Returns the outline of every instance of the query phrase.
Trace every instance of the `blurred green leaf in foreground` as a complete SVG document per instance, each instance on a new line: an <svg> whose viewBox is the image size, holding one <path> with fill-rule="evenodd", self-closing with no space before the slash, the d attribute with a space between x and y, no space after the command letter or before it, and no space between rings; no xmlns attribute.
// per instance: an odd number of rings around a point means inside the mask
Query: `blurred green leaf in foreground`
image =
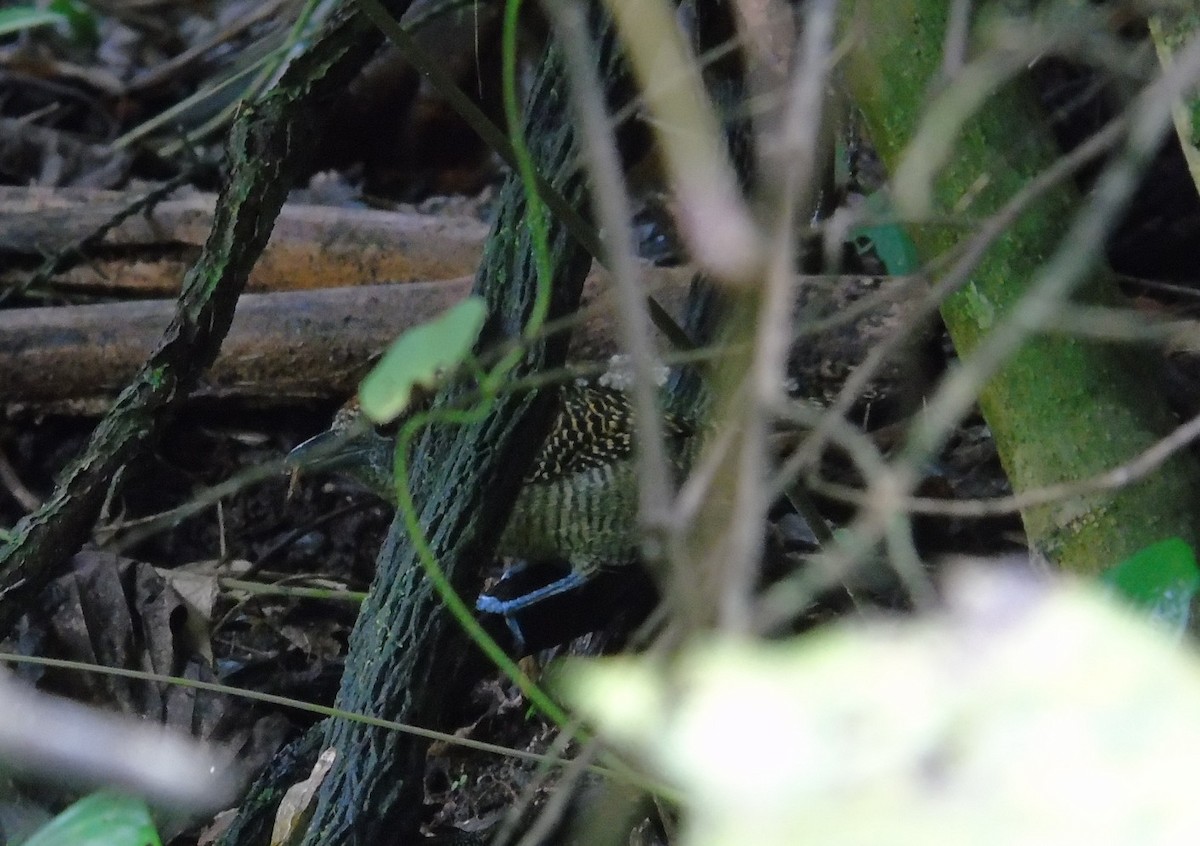
<svg viewBox="0 0 1200 846"><path fill-rule="evenodd" d="M726 639L693 646L668 667L650 658L631 656L567 664L557 680L568 701L613 740L639 753L652 770L683 791L685 815L680 842L693 846L820 844L1026 844L1030 843L1167 844L1191 842L1200 827L1200 807L1194 797L1195 762L1200 759L1200 662L1159 628L1145 623L1092 586L1071 582L1047 583L1011 570L972 568L958 572L949 587L947 608L922 617L838 624L792 640L770 643Z"/></svg>
<svg viewBox="0 0 1200 846"><path fill-rule="evenodd" d="M147 846L162 846L147 806L141 800L109 792L98 792L83 798L69 807L25 842L25 846Z"/></svg>

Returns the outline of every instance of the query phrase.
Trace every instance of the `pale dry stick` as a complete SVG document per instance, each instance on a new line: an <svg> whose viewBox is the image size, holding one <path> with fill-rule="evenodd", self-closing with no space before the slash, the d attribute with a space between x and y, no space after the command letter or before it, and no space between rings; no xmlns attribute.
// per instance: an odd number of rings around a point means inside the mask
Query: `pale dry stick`
<svg viewBox="0 0 1200 846"><path fill-rule="evenodd" d="M224 502L219 500L215 506L218 534L218 560L222 562L229 562L227 535L224 514Z"/></svg>
<svg viewBox="0 0 1200 846"><path fill-rule="evenodd" d="M276 581L263 582L227 577L217 577L217 585L222 591L243 593L250 597L283 597L295 599L312 599L350 603L360 605L366 598L367 592L334 587L311 587L301 584L293 587L289 582L303 582L309 579L318 579L324 574L312 573L310 574L291 574L280 577ZM228 613L224 619L230 619Z"/></svg>
<svg viewBox="0 0 1200 846"><path fill-rule="evenodd" d="M0 480L13 498L27 514L37 510L43 504L41 499L26 486L9 460L6 452L0 449Z"/></svg>
<svg viewBox="0 0 1200 846"><path fill-rule="evenodd" d="M1200 437L1200 414L1186 422L1130 460L1088 479L1045 486L1016 494L986 499L949 500L929 497L901 496L898 506L909 513L964 518L984 518L1009 514L1070 499L1118 489L1141 480L1162 466L1166 460ZM865 506L870 498L863 490L813 477L806 480L815 492L857 506Z"/></svg>
<svg viewBox="0 0 1200 846"><path fill-rule="evenodd" d="M971 17L971 3L967 0L953 0L949 12L943 49L942 75L948 79L954 78L966 63L967 50Z"/></svg>
<svg viewBox="0 0 1200 846"><path fill-rule="evenodd" d="M272 0L249 7L247 11L217 31L166 60L138 74L129 84L127 95L146 91L165 84L176 74L190 64L198 61L218 48L224 46L250 27L275 15L288 0Z"/></svg>
<svg viewBox="0 0 1200 846"><path fill-rule="evenodd" d="M749 88L756 93L782 89L787 85L799 39L797 31L797 21L790 4L776 0L733 0L730 6L746 59ZM769 133L762 132L759 140Z"/></svg>
<svg viewBox="0 0 1200 846"><path fill-rule="evenodd" d="M730 425L718 426L715 436L708 438L701 456L684 481L676 497L672 519L677 525L685 526L693 525L714 483L721 466L727 459L735 444L736 427ZM737 394L731 398L731 406L736 407L740 396L744 402L745 384L736 388ZM686 590L692 586L693 582L686 582L680 587Z"/></svg>
<svg viewBox="0 0 1200 846"><path fill-rule="evenodd" d="M1040 332L1047 335L1066 335L1115 342L1157 343L1172 351L1195 350L1200 342L1200 320L1188 319L1160 319L1133 308L1080 305L1070 303L1056 316L1053 324L1041 327Z"/></svg>
<svg viewBox="0 0 1200 846"><path fill-rule="evenodd" d="M765 292L762 302L752 376L758 401L768 408L782 401L786 361L792 340L790 328L793 293L796 211L810 203L815 183L818 158L818 142L824 117L824 88L828 72L836 4L831 0L815 0L806 5L801 59L791 78L778 137L764 137L762 147L765 181L763 187L778 185L772 217L774 228Z"/></svg>
<svg viewBox="0 0 1200 846"><path fill-rule="evenodd" d="M1200 292L1194 287L1186 285L1176 284L1140 277L1136 277L1122 274L1118 277L1121 282L1134 285L1147 290L1155 291L1187 298L1195 301L1200 298Z"/></svg>
<svg viewBox="0 0 1200 846"><path fill-rule="evenodd" d="M637 116L657 131L661 128L656 126L653 115L644 114L649 95L655 94L661 91L668 91L685 81L686 75L668 72L660 75L648 89L644 89L614 112L611 119L614 128ZM695 59L697 68L703 70L740 48L741 36L735 36L698 54Z"/></svg>
<svg viewBox="0 0 1200 846"><path fill-rule="evenodd" d="M882 514L889 515L884 528L884 539L888 565L898 576L915 609L919 611L929 611L934 609L938 601L937 594L931 583L915 543L911 514L903 510L901 505L906 489L876 483L874 493L878 501L871 506ZM902 481L889 473L885 480Z"/></svg>
<svg viewBox="0 0 1200 846"><path fill-rule="evenodd" d="M830 47L833 40L834 4L831 0L816 0L806 4L801 43L795 52L800 58L791 78L777 137L763 137L763 190L772 206L764 284L759 294L755 334L750 366L751 397L738 421L741 430L736 468L734 507L725 536L712 554L724 561L711 561L711 571L721 574L719 621L725 629L741 632L751 629L752 604L762 543L762 527L773 499L765 483L769 473L768 442L770 431L769 408L783 402L787 355L790 347L795 244L794 223L797 209L809 205L818 157L817 151Z"/></svg>
<svg viewBox="0 0 1200 846"><path fill-rule="evenodd" d="M632 363L634 378L631 390L636 434L635 445L639 484L638 517L645 559L653 566L661 563L668 550L680 548L668 538L672 488L665 447L664 422L659 408L656 373L662 364L651 335L652 326L644 297L640 290L636 247L630 223L633 217L618 154L606 116L601 84L591 58L595 55L588 33L585 7L576 0L547 0L543 4L553 20L556 32L564 44L571 102L582 129L583 154L591 171L591 195L614 285L619 338Z"/></svg>
<svg viewBox="0 0 1200 846"><path fill-rule="evenodd" d="M572 759L555 758L550 755L519 750L458 735L362 714L356 714L294 698L212 682L139 670L91 664L68 660L0 652L0 662L62 669L144 681L230 696L324 717L353 720L362 724L445 743L449 745L542 765L567 767ZM629 773L597 764L588 764L588 771L602 777L616 780L664 796L673 802L681 798L668 787L637 776L631 778Z"/></svg>
<svg viewBox="0 0 1200 846"><path fill-rule="evenodd" d="M742 63L746 95L741 114L750 119L759 163L767 163L774 154L766 149L771 143L778 143L781 136L779 123L782 115L785 95L781 96L779 92L787 92L799 41L797 15L791 4L777 0L731 0L729 7L742 47Z"/></svg>
<svg viewBox="0 0 1200 846"><path fill-rule="evenodd" d="M738 287L755 286L761 274L763 249L761 233L739 190L738 181L723 142L720 127L701 81L698 68L680 34L672 10L664 0L607 0L648 108L658 122L660 147L676 200L678 229L692 256L718 283ZM680 82L668 89L659 85L663 77L676 77Z"/></svg>
<svg viewBox="0 0 1200 846"><path fill-rule="evenodd" d="M108 786L144 796L150 801L180 810L209 812L228 805L234 793L233 777L219 749L161 725L150 725L131 716L109 714L78 702L32 690L5 674L0 675L0 706L5 716L0 722L0 754L7 772L50 782Z"/></svg>
<svg viewBox="0 0 1200 846"><path fill-rule="evenodd" d="M659 146L675 200L677 226L691 256L716 284L723 285L746 297L756 292L763 274L766 245L758 224L742 194L711 103L703 87L694 56L682 38L669 5L659 0L606 0L658 133ZM694 567L692 579L679 579L678 591L671 591L674 606L686 612L690 620L708 623L710 617L722 615L719 605L724 600L715 589L728 562L736 556L728 548L706 556L703 566ZM726 508L708 529L722 537L716 548L735 540L739 532L735 514ZM689 544L692 538L680 527L667 534ZM675 527L694 525L680 520L678 505L671 519ZM679 80L669 89L661 86L663 77ZM710 448L701 462L710 464L714 453ZM742 429L741 420L735 420L733 430Z"/></svg>
<svg viewBox="0 0 1200 846"><path fill-rule="evenodd" d="M933 601L934 589L919 564L912 566L911 533L889 537L889 527L883 524L873 539L860 543L851 538L858 556L820 554L811 558L811 564L803 573L774 585L760 599L754 612L757 631L768 632L794 617L817 593L850 579L858 562L863 559L881 535L897 546L892 551L898 561L909 566L896 569L913 600L925 606ZM877 444L843 417L828 423L830 442L844 451L868 485L872 495L886 500L897 489L893 474ZM772 410L776 416L801 427L811 427L822 424L828 411L813 403L790 401ZM907 516L900 511L891 520L906 520Z"/></svg>
<svg viewBox="0 0 1200 846"><path fill-rule="evenodd" d="M909 331L935 315L943 300L966 285L972 272L982 260L988 249L1015 223L1028 207L1048 191L1114 146L1125 131L1128 119L1121 115L1077 148L1061 158L1025 186L999 211L985 221L978 234L965 245L960 255L936 284L908 313L907 318L890 338L874 348L848 378L829 408L830 414L822 424L818 425L784 465L779 474L783 480L794 478L802 468L813 465L823 449L828 435L827 425L846 415L871 381L908 341Z"/></svg>

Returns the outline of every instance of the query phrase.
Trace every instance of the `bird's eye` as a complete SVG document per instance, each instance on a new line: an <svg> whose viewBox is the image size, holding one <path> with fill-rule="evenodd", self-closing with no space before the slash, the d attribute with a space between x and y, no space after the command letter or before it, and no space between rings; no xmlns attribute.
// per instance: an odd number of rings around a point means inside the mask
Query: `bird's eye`
<svg viewBox="0 0 1200 846"><path fill-rule="evenodd" d="M398 435L400 424L405 418L401 417L387 423L381 424L375 424L373 428L376 434L389 439L394 438Z"/></svg>

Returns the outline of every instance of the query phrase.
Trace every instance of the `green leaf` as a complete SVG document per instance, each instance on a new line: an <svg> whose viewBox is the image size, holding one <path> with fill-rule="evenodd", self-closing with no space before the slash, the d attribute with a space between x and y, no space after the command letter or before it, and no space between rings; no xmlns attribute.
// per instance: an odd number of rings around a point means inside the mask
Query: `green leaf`
<svg viewBox="0 0 1200 846"><path fill-rule="evenodd" d="M860 254L873 250L890 275L906 275L916 272L921 263L915 246L905 229L896 222L884 222L855 227L850 233L850 239ZM876 192L867 197L866 204L872 218L884 221L894 221L896 216L886 193Z"/></svg>
<svg viewBox="0 0 1200 846"><path fill-rule="evenodd" d="M359 395L363 412L376 423L385 423L395 419L408 408L414 389L419 386L432 386L440 374L461 364L470 352L486 319L487 310L482 298L472 296L459 303L434 320L406 331L392 345L361 385Z"/></svg>
<svg viewBox="0 0 1200 846"><path fill-rule="evenodd" d="M682 846L756 846L973 843L1086 843L1090 846L1192 843L1200 818L1192 777L1200 747L1195 715L1200 707L1200 659L1157 627L1126 612L1096 586L1064 582L1040 584L1017 572L963 569L947 585L947 611L900 618L842 621L799 637L765 643L734 637L692 641L665 663L659 655L572 660L550 672L555 689L610 741L632 751L678 794L683 814L676 843Z"/></svg>
<svg viewBox="0 0 1200 846"><path fill-rule="evenodd" d="M93 48L99 44L100 39L97 18L91 9L77 0L53 0L49 7L54 12L62 16L70 30L72 40L77 44Z"/></svg>
<svg viewBox="0 0 1200 846"><path fill-rule="evenodd" d="M98 792L83 798L69 807L25 842L25 846L62 846L67 843L76 846L162 846L147 806L142 800L110 792Z"/></svg>
<svg viewBox="0 0 1200 846"><path fill-rule="evenodd" d="M1182 633L1189 620L1191 603L1200 585L1200 576L1194 552L1186 542L1177 537L1164 540L1143 549L1126 560L1102 574L1101 580L1129 603L1174 631Z"/></svg>
<svg viewBox="0 0 1200 846"><path fill-rule="evenodd" d="M0 10L0 37L48 25L60 25L66 22L63 15L55 11L44 11L31 6L24 6Z"/></svg>

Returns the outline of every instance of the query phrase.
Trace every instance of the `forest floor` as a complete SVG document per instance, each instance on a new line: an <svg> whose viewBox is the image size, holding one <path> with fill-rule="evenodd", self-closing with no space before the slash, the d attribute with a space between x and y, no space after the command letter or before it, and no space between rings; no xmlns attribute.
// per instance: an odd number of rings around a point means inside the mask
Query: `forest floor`
<svg viewBox="0 0 1200 846"><path fill-rule="evenodd" d="M389 330L375 326L356 336L353 322L345 331L360 358L335 373L277 389L269 376L214 377L207 395L194 399L125 473L90 542L44 595L5 647L10 651L203 678L325 705L334 701L360 594L370 586L377 551L391 521L391 508L346 479L280 472L145 534L142 522L178 507L247 469L282 459L294 446L325 428ZM177 281L202 240L178 218L172 230L142 242L93 242L64 262L66 272L38 278L44 260L66 254L19 230L33 203L43 211L62 199L71 215L98 204L118 204L175 178L181 184L173 199L210 196L220 184L219 154L231 103L258 74L241 74L251 59L283 44L298 3L215 0L208 2L145 2L80 8L75 30L41 28L0 39L0 186L0 249L9 273L0 314L0 356L11 348L3 315L172 300L163 287ZM423 216L465 233L439 277L423 265L403 281L451 282L469 275L503 170L488 151L397 55L385 51L346 94L305 189L292 202L313 212L313 230L295 238L329 260L318 273L363 285L389 281L395 272L363 276L329 244L363 212ZM12 526L51 494L57 473L81 450L114 389L29 393L28 384L65 385L68 376L47 368L0 386L0 525ZM317 717L302 711L168 691L150 684L27 666L19 671L42 689L173 725L224 744L249 773ZM1138 283L1146 308L1196 309L1194 265L1162 247L1164 218L1173 244L1194 245L1200 216L1159 197L1174 179L1170 152L1113 247L1113 264ZM531 766L439 745L431 752L427 788L429 826L484 827L505 813L534 781ZM496 22L490 14L452 12L430 23L423 36L489 114L499 115ZM544 751L553 735L509 686L492 678L463 709L462 733L527 751ZM951 496L995 495L1005 487L986 428L977 418L964 426L925 482L925 490ZM926 556L1020 548L1019 520L927 520L919 525L918 540ZM675 247L660 204L647 189L638 227L646 260L669 265ZM794 355L798 373L846 369L871 339L838 338L829 349ZM1172 372L1181 410L1193 403L1196 367L1178 355ZM939 328L932 327L921 370L936 374L951 354ZM872 423L880 429L913 402L881 393ZM774 527L784 544L802 550L809 533L785 517ZM265 297L314 287L291 279L261 281L255 291ZM94 335L79 355L102 365L110 338ZM265 338L261 355L291 356L289 338ZM592 651L625 634L611 631L573 646ZM31 366L17 355L5 367L74 367L54 358ZM294 588L324 588L324 598L295 595ZM120 368L99 377L120 385ZM196 828L174 842L196 842ZM140 290L132 279L154 278Z"/></svg>

